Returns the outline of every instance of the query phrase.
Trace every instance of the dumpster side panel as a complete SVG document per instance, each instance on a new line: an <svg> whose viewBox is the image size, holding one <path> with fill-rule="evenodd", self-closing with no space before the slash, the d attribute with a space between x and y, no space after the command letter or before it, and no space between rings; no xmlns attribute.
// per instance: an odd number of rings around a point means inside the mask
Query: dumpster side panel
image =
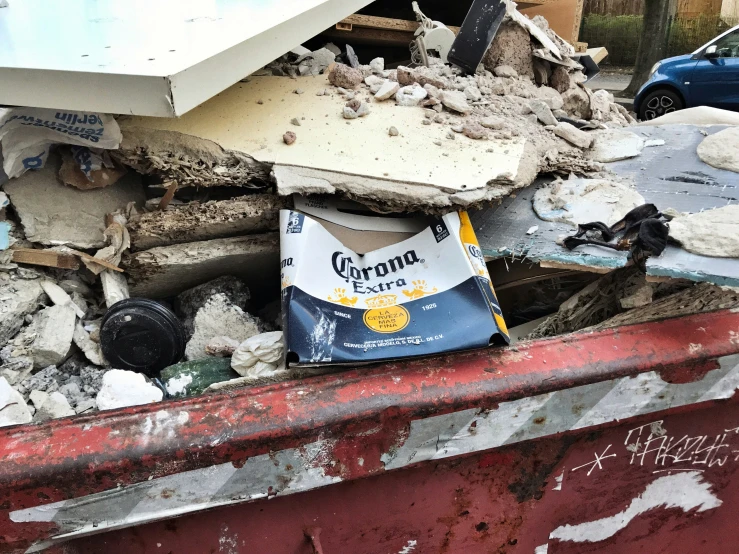
<svg viewBox="0 0 739 554"><path fill-rule="evenodd" d="M735 523L739 505L739 401L735 399L634 418L613 426L571 432L456 458L419 464L405 469L285 497L220 508L213 511L82 539L65 545L66 554L106 553L219 552L262 554L311 554L316 544L324 554L431 553L472 553L581 554L595 552L610 554L697 552L732 554L738 550L739 528Z"/></svg>
<svg viewBox="0 0 739 554"><path fill-rule="evenodd" d="M696 406L731 398L739 384L739 314L724 312L521 344L516 348L483 351L393 364L271 386L55 421L43 425L8 428L0 431L0 552L34 551L81 536L135 526L215 508L320 489L334 490L339 484L445 458L488 452L538 439L607 426L642 415ZM557 457L536 467L544 479ZM565 456L560 445L554 450Z"/></svg>

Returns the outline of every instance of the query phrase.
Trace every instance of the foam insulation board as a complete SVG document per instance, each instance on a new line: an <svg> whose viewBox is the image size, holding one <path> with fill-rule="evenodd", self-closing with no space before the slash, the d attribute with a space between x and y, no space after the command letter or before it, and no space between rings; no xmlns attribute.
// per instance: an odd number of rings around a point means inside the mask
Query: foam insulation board
<svg viewBox="0 0 739 554"><path fill-rule="evenodd" d="M536 171L536 161L532 146L520 137L509 140L473 140L458 134L455 140L447 139L450 124L424 125L424 110L420 107L403 107L390 100L383 102L369 101L371 112L365 117L349 120L343 118L342 110L347 100L322 76L293 79L282 77L250 77L247 82L237 84L178 119L136 117L120 119L126 147L135 152L134 144L126 143L127 134L133 136L142 128L179 133L215 143L227 151L252 158L258 163L271 164L279 193L330 193L341 191L356 198L391 203L402 202L405 207L441 208L453 205L466 206L480 201L504 197L515 188L531 183ZM289 130L298 136L294 144L286 145L282 137ZM398 129L400 136L390 136L387 131L392 125ZM366 90L356 95L367 101ZM463 120L451 114L452 121ZM328 95L316 95L325 89ZM173 149L177 141L168 141ZM290 123L297 118L299 126Z"/></svg>
<svg viewBox="0 0 739 554"><path fill-rule="evenodd" d="M620 178L630 180L649 203L653 203L660 209L673 208L682 212L694 212L739 203L739 174L711 167L698 159L696 150L705 133L713 134L725 128L721 126L700 127L689 125L665 125L652 127L633 127L629 129L646 139L665 140L665 145L644 148L639 156L627 160L606 164L606 168ZM546 186L546 181L542 179L504 200L500 206L471 213L472 222L482 250L488 260L511 256L528 259L549 267L565 267L603 273L624 266L627 261L627 254L589 245L570 251L556 244L557 237L573 234L575 229L571 225L544 221L538 218L532 207L532 200L537 187ZM693 254L675 246L669 245L661 256L650 258L647 263L647 277L683 278L739 287L739 260L730 258L714 258ZM533 234L528 235L527 230L534 226L539 226Z"/></svg>
<svg viewBox="0 0 739 554"><path fill-rule="evenodd" d="M43 0L18 0L0 13L0 104L110 113L174 117L185 113L286 52L369 4L370 0L269 0L260 2L237 0L210 0L206 2L126 0L68 0L62 3Z"/></svg>

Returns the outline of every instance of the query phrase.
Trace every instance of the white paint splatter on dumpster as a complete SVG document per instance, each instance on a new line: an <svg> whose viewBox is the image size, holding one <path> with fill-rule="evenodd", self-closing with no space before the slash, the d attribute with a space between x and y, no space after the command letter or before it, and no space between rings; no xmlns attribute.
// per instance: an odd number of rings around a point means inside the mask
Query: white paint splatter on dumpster
<svg viewBox="0 0 739 554"><path fill-rule="evenodd" d="M417 545L417 541L415 540L409 540L405 546L397 553L400 554L411 554L415 549Z"/></svg>
<svg viewBox="0 0 739 554"><path fill-rule="evenodd" d="M549 538L577 542L599 542L611 537L624 528L639 515L658 508L681 508L685 513L695 509L701 512L721 506L722 502L712 491L710 483L705 482L701 473L697 471L692 471L658 478L648 485L644 491L632 500L626 509L612 516L574 525L563 525L551 532Z"/></svg>

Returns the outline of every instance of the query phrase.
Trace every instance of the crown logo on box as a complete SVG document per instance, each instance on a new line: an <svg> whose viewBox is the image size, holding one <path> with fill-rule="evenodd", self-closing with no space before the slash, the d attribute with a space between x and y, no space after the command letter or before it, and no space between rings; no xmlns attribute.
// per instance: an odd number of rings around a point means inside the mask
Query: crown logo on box
<svg viewBox="0 0 739 554"><path fill-rule="evenodd" d="M397 296L392 294L388 294L384 295L378 295L378 296L366 299L365 302L369 308L379 308L391 306L396 304L397 300Z"/></svg>

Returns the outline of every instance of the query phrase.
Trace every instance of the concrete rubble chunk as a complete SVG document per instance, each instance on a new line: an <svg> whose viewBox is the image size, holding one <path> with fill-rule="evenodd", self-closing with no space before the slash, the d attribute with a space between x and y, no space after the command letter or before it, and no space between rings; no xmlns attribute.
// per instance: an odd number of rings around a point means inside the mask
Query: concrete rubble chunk
<svg viewBox="0 0 739 554"><path fill-rule="evenodd" d="M195 360L209 358L205 348L214 337L227 336L237 341L241 342L264 331L264 327L259 319L244 311L240 307L235 305L223 294L218 293L209 298L203 307L198 310L193 320L193 334L186 346L185 355L186 360Z"/></svg>
<svg viewBox="0 0 739 554"><path fill-rule="evenodd" d="M462 133L465 136L472 139L478 140L487 138L487 132L485 128L480 125L476 123L468 123L463 126Z"/></svg>
<svg viewBox="0 0 739 554"><path fill-rule="evenodd" d="M298 64L298 71L301 76L307 75L316 76L322 73L330 64L334 62L336 56L332 50L324 47L318 50L300 56L296 61Z"/></svg>
<svg viewBox="0 0 739 554"><path fill-rule="evenodd" d="M385 79L376 75L370 75L364 79L364 81L366 85L371 87L374 85L380 85L384 83Z"/></svg>
<svg viewBox="0 0 739 554"><path fill-rule="evenodd" d="M594 138L591 150L589 156L592 160L604 163L622 160L634 157L639 155L644 147L644 140L639 136L629 131L621 129L609 129L594 132Z"/></svg>
<svg viewBox="0 0 739 554"><path fill-rule="evenodd" d="M73 339L76 317L75 311L72 307L64 305L56 305L41 310L34 318L32 325L33 330L36 334L36 338L30 348L31 355L34 361L34 368L42 368L52 365L56 365L65 360L69 353Z"/></svg>
<svg viewBox="0 0 739 554"><path fill-rule="evenodd" d="M0 345L5 345L22 327L26 316L36 311L44 298L44 293L39 280L13 279L6 273L0 273Z"/></svg>
<svg viewBox="0 0 739 554"><path fill-rule="evenodd" d="M31 394L36 409L36 413L34 417L34 421L38 422L72 416L76 415L76 413L69 403L67 399L62 393L58 392L47 393L34 390ZM34 392L46 396L39 405L33 397Z"/></svg>
<svg viewBox="0 0 739 554"><path fill-rule="evenodd" d="M574 87L574 84L568 72L564 67L558 65L553 68L549 81L550 86L556 90L561 94Z"/></svg>
<svg viewBox="0 0 739 554"><path fill-rule="evenodd" d="M609 121L611 118L611 107L613 96L607 91L603 90L599 90L592 93L590 97L591 119L599 121Z"/></svg>
<svg viewBox="0 0 739 554"><path fill-rule="evenodd" d="M444 90L440 92L440 99L444 107L448 108L448 109L459 113L466 114L470 113L472 110L471 106L467 103L467 97L462 91L450 91Z"/></svg>
<svg viewBox="0 0 739 554"><path fill-rule="evenodd" d="M131 406L140 405L161 401L164 393L156 386L148 382L142 374L123 370L114 369L105 373L102 380L102 387L96 398L96 404L99 410L107 410Z"/></svg>
<svg viewBox="0 0 739 554"><path fill-rule="evenodd" d="M128 226L134 251L144 250L155 247L240 235L253 234L277 230L279 226L279 211L287 206L287 199L271 194L253 194L226 200L218 200L201 203L193 202L162 211L147 212L132 218Z"/></svg>
<svg viewBox="0 0 739 554"><path fill-rule="evenodd" d="M332 52L335 56L337 56L341 55L341 50L338 46L333 43L330 42L326 44L325 43L324 48L327 49Z"/></svg>
<svg viewBox="0 0 739 554"><path fill-rule="evenodd" d="M74 381L70 380L59 388L59 392L64 396L72 407L76 409L79 403L87 399L86 393L82 389L82 381L81 377L73 376L75 379Z"/></svg>
<svg viewBox="0 0 739 554"><path fill-rule="evenodd" d="M371 60L369 64L372 71L376 73L382 73L384 70L384 58L378 57Z"/></svg>
<svg viewBox="0 0 739 554"><path fill-rule="evenodd" d="M505 128L505 121L503 118L494 116L487 116L489 117L482 118L479 122L483 127L494 130L501 130Z"/></svg>
<svg viewBox="0 0 739 554"><path fill-rule="evenodd" d="M279 282L279 241L277 232L257 235L242 236L158 247L131 254L123 260L129 277L129 287L132 296L140 296L154 298L161 298L178 294L182 291L225 274L241 277L249 284L252 289L265 290L275 282Z"/></svg>
<svg viewBox="0 0 739 554"><path fill-rule="evenodd" d="M59 390L59 382L62 376L56 366L52 365L26 378L19 383L16 388L21 394L28 395L31 391L36 390L47 392L53 392Z"/></svg>
<svg viewBox="0 0 739 554"><path fill-rule="evenodd" d="M467 99L472 102L476 102L482 100L482 94L478 88L474 86L467 86L463 91Z"/></svg>
<svg viewBox="0 0 739 554"><path fill-rule="evenodd" d="M553 133L579 148L589 148L593 141L593 136L577 128L571 124L566 122L560 122L554 129Z"/></svg>
<svg viewBox="0 0 739 554"><path fill-rule="evenodd" d="M539 99L545 102L550 109L555 110L561 109L564 104L561 94L553 88L547 86L543 86L537 89L536 94Z"/></svg>
<svg viewBox="0 0 739 554"><path fill-rule="evenodd" d="M12 388L8 382L4 377L0 377L0 427L28 423L32 421L32 414L23 397L19 392Z"/></svg>
<svg viewBox="0 0 739 554"><path fill-rule="evenodd" d="M394 81L387 79L382 82L382 84L375 94L374 97L376 100L381 101L387 100L393 97L397 93L400 88L400 84Z"/></svg>
<svg viewBox="0 0 739 554"><path fill-rule="evenodd" d="M510 78L514 78L518 76L518 72L513 68L506 65L502 65L495 68L493 72L498 77Z"/></svg>
<svg viewBox="0 0 739 554"><path fill-rule="evenodd" d="M529 106L534 114L536 115L539 121L545 125L557 125L558 121L554 116L549 106L543 100L530 100Z"/></svg>
<svg viewBox="0 0 739 554"><path fill-rule="evenodd" d="M105 247L105 216L134 202L138 206L143 206L146 198L140 179L134 172L129 172L117 182L107 187L90 190L81 190L62 184L57 175L62 163L59 155L52 151L44 168L27 172L3 186L20 218L27 240L49 246L64 245L85 249Z"/></svg>
<svg viewBox="0 0 739 554"><path fill-rule="evenodd" d="M545 86L549 84L549 80L552 72L549 62L536 58L533 61L533 69L535 82L540 86Z"/></svg>
<svg viewBox="0 0 739 554"><path fill-rule="evenodd" d="M130 297L128 285L126 278L123 274L109 270L104 270L99 276L102 286L106 305L109 309L116 303L122 300Z"/></svg>
<svg viewBox="0 0 739 554"><path fill-rule="evenodd" d="M103 355L100 343L92 340L90 335L81 322L78 322L75 326L73 337L73 341L82 352L89 361L98 366L103 366L107 365Z"/></svg>
<svg viewBox="0 0 739 554"><path fill-rule="evenodd" d="M396 102L399 106L407 106L405 107L417 106L427 95L427 91L417 84L401 87L397 92L395 96Z"/></svg>
<svg viewBox="0 0 739 554"><path fill-rule="evenodd" d="M485 69L493 72L497 66L507 66L513 69L520 75L529 77L533 75L532 40L529 32L516 22L509 20L504 20L484 56L482 62Z"/></svg>
<svg viewBox="0 0 739 554"><path fill-rule="evenodd" d="M438 99L440 92L439 88L438 88L433 85L428 83L424 85L423 86L426 91L427 91L429 98L431 98Z"/></svg>
<svg viewBox="0 0 739 554"><path fill-rule="evenodd" d="M450 88L450 81L445 77L440 76L433 68L419 67L411 69L400 65L397 69L397 81L403 86L408 86L416 83L422 87L429 84L439 89Z"/></svg>
<svg viewBox="0 0 739 554"><path fill-rule="evenodd" d="M329 70L328 79L331 84L335 86L347 89L353 89L363 81L363 77L362 72L344 64L337 63Z"/></svg>
<svg viewBox="0 0 739 554"><path fill-rule="evenodd" d="M239 342L226 336L218 336L220 337L215 337L209 340L205 347L206 353L212 356L221 357L228 357L232 355L234 351L238 348Z"/></svg>
<svg viewBox="0 0 739 554"><path fill-rule="evenodd" d="M53 282L42 278L40 282L42 288L52 302L56 305L69 306L73 309L78 317L83 318L85 315L85 310L75 304L69 294L63 290L60 286Z"/></svg>
<svg viewBox="0 0 739 554"><path fill-rule="evenodd" d="M192 335L194 328L193 320L198 311L214 296L218 294L223 295L229 303L244 310L248 308L251 296L248 286L240 279L231 275L224 275L210 281L187 290L178 295L174 303L175 312L181 319L185 328L188 338Z"/></svg>
<svg viewBox="0 0 739 554"><path fill-rule="evenodd" d="M49 394L43 391L37 390L32 390L29 395L29 399L33 405L37 411L49 397Z"/></svg>
<svg viewBox="0 0 739 554"><path fill-rule="evenodd" d="M588 95L584 90L579 87L573 87L562 93L563 105L562 109L564 109L569 115L589 119L590 117L590 100Z"/></svg>

